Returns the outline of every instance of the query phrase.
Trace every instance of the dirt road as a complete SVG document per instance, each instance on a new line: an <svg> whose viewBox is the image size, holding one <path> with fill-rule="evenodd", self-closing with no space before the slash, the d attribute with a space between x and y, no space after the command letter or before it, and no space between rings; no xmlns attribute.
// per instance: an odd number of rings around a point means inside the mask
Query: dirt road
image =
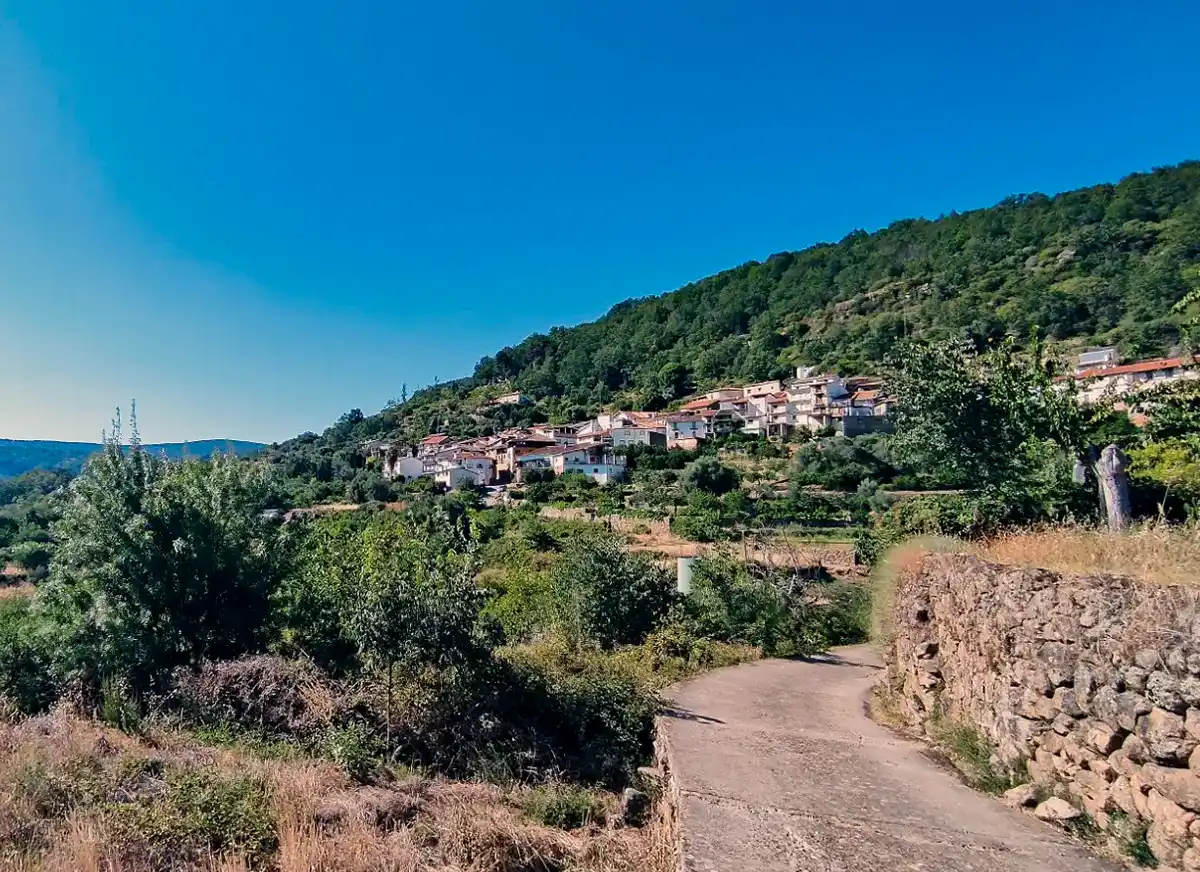
<svg viewBox="0 0 1200 872"><path fill-rule="evenodd" d="M663 719L674 775L682 793L680 815L685 847L685 868L699 872L898 872L905 869L950 872L1097 872L1119 868L1099 860L1057 830L971 789L925 755L921 744L900 738L865 717L864 700L880 666L869 646L841 649L836 656L809 662L769 660L714 672L674 689L674 709Z"/></svg>

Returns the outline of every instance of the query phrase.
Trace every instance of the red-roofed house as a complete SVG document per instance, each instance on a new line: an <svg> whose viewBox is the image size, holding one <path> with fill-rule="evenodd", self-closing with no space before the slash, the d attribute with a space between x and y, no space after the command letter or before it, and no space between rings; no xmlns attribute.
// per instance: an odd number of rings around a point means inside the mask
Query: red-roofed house
<svg viewBox="0 0 1200 872"><path fill-rule="evenodd" d="M1086 404L1101 402L1158 385L1186 379L1196 379L1200 377L1195 358L1188 356L1145 360L1123 365L1107 365L1077 370L1073 377L1080 385L1079 400Z"/></svg>

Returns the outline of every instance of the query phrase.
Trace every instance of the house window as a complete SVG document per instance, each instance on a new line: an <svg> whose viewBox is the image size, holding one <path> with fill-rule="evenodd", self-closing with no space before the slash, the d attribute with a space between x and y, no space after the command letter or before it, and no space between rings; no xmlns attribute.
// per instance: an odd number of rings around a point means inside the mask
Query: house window
<svg viewBox="0 0 1200 872"><path fill-rule="evenodd" d="M594 467L593 469L593 473L599 473L599 469Z"/></svg>

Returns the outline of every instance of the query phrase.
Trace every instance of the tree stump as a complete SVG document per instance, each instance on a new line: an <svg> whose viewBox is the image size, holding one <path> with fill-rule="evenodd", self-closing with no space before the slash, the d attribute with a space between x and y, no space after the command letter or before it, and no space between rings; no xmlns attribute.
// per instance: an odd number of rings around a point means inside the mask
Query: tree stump
<svg viewBox="0 0 1200 872"><path fill-rule="evenodd" d="M1132 516L1128 473L1129 459L1116 444L1111 444L1101 451L1096 470L1103 494L1109 529L1113 531L1121 531L1127 529L1130 524Z"/></svg>

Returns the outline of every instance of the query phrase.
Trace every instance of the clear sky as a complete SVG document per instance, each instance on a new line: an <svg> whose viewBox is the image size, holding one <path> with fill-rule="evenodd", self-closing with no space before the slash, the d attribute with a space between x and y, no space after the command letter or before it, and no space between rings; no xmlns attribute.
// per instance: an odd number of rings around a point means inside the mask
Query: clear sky
<svg viewBox="0 0 1200 872"><path fill-rule="evenodd" d="M0 438L95 439L117 405L136 397L143 436L151 441L230 437L269 441L324 427L349 407L373 411L408 387L468 374L479 358L536 331L596 318L621 299L663 292L721 269L900 219L988 205L1014 192L1065 190L1200 155L1200 3L1013 0L1004 3L757 0L563 0L392 2L278 0L0 0Z"/></svg>

